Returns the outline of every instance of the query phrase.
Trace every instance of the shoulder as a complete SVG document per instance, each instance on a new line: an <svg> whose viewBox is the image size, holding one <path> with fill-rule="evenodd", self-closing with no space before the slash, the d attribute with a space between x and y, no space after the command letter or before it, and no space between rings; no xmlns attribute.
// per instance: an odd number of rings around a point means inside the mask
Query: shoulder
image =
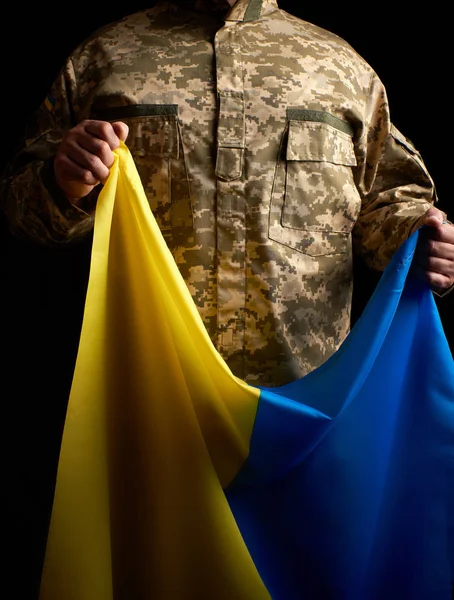
<svg viewBox="0 0 454 600"><path fill-rule="evenodd" d="M92 70L100 70L114 62L123 61L122 57L127 61L129 57L140 52L143 47L143 40L146 33L149 29L154 17L154 8L147 10L142 10L126 15L102 25L96 28L75 46L67 58L67 63L71 64L77 78L81 77L85 79Z"/></svg>
<svg viewBox="0 0 454 600"><path fill-rule="evenodd" d="M109 44L121 43L128 34L130 37L139 36L142 31L146 30L152 18L153 9L148 10L143 10L128 14L117 19L104 24L98 27L82 40L73 51L71 55L76 56L101 44Z"/></svg>
<svg viewBox="0 0 454 600"><path fill-rule="evenodd" d="M313 23L302 19L289 13L285 10L279 9L278 16L286 25L288 33L293 36L297 44L299 43L299 50L319 61L326 61L325 64L331 63L350 72L357 77L364 76L369 80L374 73L373 69L368 63L355 49L348 41L332 31L328 30Z"/></svg>

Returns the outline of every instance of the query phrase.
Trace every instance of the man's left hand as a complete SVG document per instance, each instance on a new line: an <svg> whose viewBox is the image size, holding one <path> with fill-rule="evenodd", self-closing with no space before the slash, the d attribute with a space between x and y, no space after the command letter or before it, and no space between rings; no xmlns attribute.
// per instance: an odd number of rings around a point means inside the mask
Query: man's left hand
<svg viewBox="0 0 454 600"><path fill-rule="evenodd" d="M442 294L454 285L454 225L446 222L444 213L433 206L426 214L424 225L420 230L417 250L412 270L417 277L429 283L432 290L437 293Z"/></svg>

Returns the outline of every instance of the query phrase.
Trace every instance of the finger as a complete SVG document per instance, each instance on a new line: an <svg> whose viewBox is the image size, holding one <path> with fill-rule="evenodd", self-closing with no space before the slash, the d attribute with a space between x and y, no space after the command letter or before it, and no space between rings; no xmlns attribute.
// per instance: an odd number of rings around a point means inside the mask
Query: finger
<svg viewBox="0 0 454 600"><path fill-rule="evenodd" d="M449 243L444 243L429 239L425 239L418 246L415 255L415 263L423 269L427 271L439 273L449 278L454 279L454 246Z"/></svg>
<svg viewBox="0 0 454 600"><path fill-rule="evenodd" d="M112 126L116 134L121 141L125 142L129 133L129 128L127 124L123 122L119 121L112 123Z"/></svg>
<svg viewBox="0 0 454 600"><path fill-rule="evenodd" d="M428 256L423 266L428 271L441 274L449 278L454 278L454 263L451 258L447 259L433 256Z"/></svg>
<svg viewBox="0 0 454 600"><path fill-rule="evenodd" d="M439 227L446 222L446 215L442 211L434 207L432 207L426 212L424 224L429 227Z"/></svg>
<svg viewBox="0 0 454 600"><path fill-rule="evenodd" d="M72 135L68 137L66 141L73 146L72 151L76 151L75 145L78 145L82 150L85 156L87 152L98 157L104 165L110 168L114 161L114 156L112 150L118 148L120 142L112 127L108 122L86 122L78 129L73 131ZM98 137L98 134L104 137ZM85 162L80 164L86 165Z"/></svg>
<svg viewBox="0 0 454 600"><path fill-rule="evenodd" d="M421 240L417 247L416 254L421 261L427 258L432 257L442 258L447 260L454 261L454 245L449 242L443 242L436 239L428 238Z"/></svg>
<svg viewBox="0 0 454 600"><path fill-rule="evenodd" d="M60 154L55 157L56 169L56 174L58 171L58 179L61 181L76 181L89 186L95 186L102 180L88 168L66 154Z"/></svg>
<svg viewBox="0 0 454 600"><path fill-rule="evenodd" d="M92 174L93 179L97 181L105 181L109 174L109 167L113 164L114 158L112 152L105 142L96 139L84 138L80 144L78 139L68 140L61 155L66 158L68 162L63 161L64 165L66 171L70 172L72 177L77 178L82 177L85 183L90 183L87 180L88 174L83 172L87 171ZM104 148L99 148L101 143ZM101 158L98 154L101 154Z"/></svg>
<svg viewBox="0 0 454 600"><path fill-rule="evenodd" d="M420 237L421 241L421 244L430 244L432 248L436 244L441 244L454 245L454 225L447 223L437 227L432 227L422 228Z"/></svg>
<svg viewBox="0 0 454 600"><path fill-rule="evenodd" d="M448 289L453 283L453 279L441 273L427 270L422 266L418 264L413 264L411 271L414 276L418 279L428 284L431 289L440 290Z"/></svg>
<svg viewBox="0 0 454 600"><path fill-rule="evenodd" d="M106 121L86 120L82 124L84 130L92 136L99 139L108 144L109 147L112 151L119 147L120 141L115 129L111 123Z"/></svg>

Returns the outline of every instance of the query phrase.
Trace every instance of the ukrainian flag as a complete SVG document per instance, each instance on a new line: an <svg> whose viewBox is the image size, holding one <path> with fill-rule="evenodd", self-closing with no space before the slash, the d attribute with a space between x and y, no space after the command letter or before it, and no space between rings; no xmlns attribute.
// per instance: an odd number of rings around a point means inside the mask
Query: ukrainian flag
<svg viewBox="0 0 454 600"><path fill-rule="evenodd" d="M124 144L115 152L115 163L98 201L90 273L81 338L67 412L40 595L40 600L406 600L451 600L454 577L454 364L431 292L408 275L418 233L403 244L384 273L366 309L339 351L318 369L295 383L274 389L254 388L233 375L212 345L187 288L153 218L131 155Z"/></svg>

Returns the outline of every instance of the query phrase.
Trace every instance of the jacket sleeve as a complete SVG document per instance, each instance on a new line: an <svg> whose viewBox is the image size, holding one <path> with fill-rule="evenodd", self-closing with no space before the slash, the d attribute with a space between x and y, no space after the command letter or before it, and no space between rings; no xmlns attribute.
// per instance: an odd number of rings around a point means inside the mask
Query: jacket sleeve
<svg viewBox="0 0 454 600"><path fill-rule="evenodd" d="M371 268L378 270L384 269L395 251L423 222L425 213L437 200L435 185L417 149L391 122L385 88L377 76L373 73L366 106L363 128L357 141L358 166L355 172L356 183L360 193L362 202L359 218L353 230L353 241L355 250Z"/></svg>
<svg viewBox="0 0 454 600"><path fill-rule="evenodd" d="M46 246L62 245L82 239L91 231L93 224L94 199L99 193L98 186L86 200L86 210L79 209L70 203L55 182L53 170L53 161L59 144L65 133L76 124L77 105L76 78L71 60L68 60L55 80L47 96L29 120L17 147L3 173L0 183L0 205L5 214L8 225L13 235L33 241Z"/></svg>

